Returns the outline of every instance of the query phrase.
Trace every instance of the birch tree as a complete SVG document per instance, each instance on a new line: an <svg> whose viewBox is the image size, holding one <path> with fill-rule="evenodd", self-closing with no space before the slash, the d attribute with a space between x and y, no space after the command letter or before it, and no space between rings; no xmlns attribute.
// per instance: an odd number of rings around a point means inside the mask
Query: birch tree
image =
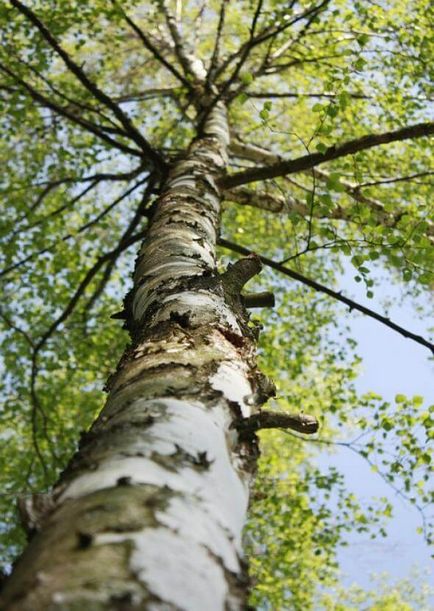
<svg viewBox="0 0 434 611"><path fill-rule="evenodd" d="M372 324L386 325L427 352L434 350L433 342L343 294L335 284L343 265L351 265L370 299L376 290L371 268L381 263L393 279L418 294L432 287L433 234L429 137L434 131L431 119L429 3L421 0L388 3L335 1L182 2L9 0L1 6L2 44L0 63L3 130L2 306L4 369L3 439L8 441L3 461L4 545L10 552L21 545L12 514L16 498L29 541L4 588L2 608L14 610L61 609L246 609L250 588L242 536L259 457L258 431L271 427L291 432L267 437L271 456L279 455L293 484L282 489L284 479L271 461L250 502L258 531L264 530L261 498L272 504L273 520L301 518L309 543L296 562L307 572L307 560L323 552L330 559L345 529L361 529L391 508L366 513L341 487L339 475L299 470L310 450L300 450L304 437L331 444L335 425L351 421L347 407L363 409L356 422L367 445L347 444L369 461L379 460L381 476L420 508L426 539L430 528L426 518L429 412L422 408L423 398L398 395L393 407L374 394L357 398L351 382L357 362L350 339L345 350L327 339L338 303L372 318ZM289 579L277 597L265 588L251 603L311 609L313 594ZM339 517L326 499L319 501L323 490L339 489ZM258 368L256 350L263 323L262 366ZM106 401L101 410L101 383L109 374ZM392 457L384 454L381 443L393 443ZM249 314L251 308L263 308L260 319ZM280 524L280 535L293 542Z"/></svg>

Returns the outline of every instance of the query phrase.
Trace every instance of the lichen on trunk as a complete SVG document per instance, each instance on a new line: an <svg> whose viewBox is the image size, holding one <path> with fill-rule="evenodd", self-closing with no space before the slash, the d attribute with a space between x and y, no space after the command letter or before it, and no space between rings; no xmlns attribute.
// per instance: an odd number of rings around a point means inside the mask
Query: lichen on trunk
<svg viewBox="0 0 434 611"><path fill-rule="evenodd" d="M106 405L89 432L82 436L80 447L47 500L45 513L39 517L37 530L4 591L4 608L29 610L50 609L175 609L193 611L245 608L247 585L240 541L258 452L254 438L241 440L232 424L250 415L272 390L264 391L264 378L255 367L255 341L240 294L241 288L261 267L255 256L240 261L221 275L217 272L215 252L221 201L217 180L225 168L229 137L225 107L219 103L213 108L199 136L181 159L173 163L156 204L146 237L136 261L133 288L126 302L126 323L132 339L108 385L109 394Z"/></svg>

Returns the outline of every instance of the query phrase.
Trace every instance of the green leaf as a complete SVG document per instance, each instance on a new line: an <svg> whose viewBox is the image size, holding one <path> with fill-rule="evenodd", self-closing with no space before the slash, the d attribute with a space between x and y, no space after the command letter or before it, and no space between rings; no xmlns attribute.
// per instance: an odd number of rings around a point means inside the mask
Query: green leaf
<svg viewBox="0 0 434 611"><path fill-rule="evenodd" d="M328 147L322 142L318 142L316 145L316 150L317 148L318 152L323 153L327 150Z"/></svg>
<svg viewBox="0 0 434 611"><path fill-rule="evenodd" d="M345 187L340 183L341 175L335 171L328 176L327 183L327 188L332 191L341 192L345 190Z"/></svg>
<svg viewBox="0 0 434 611"><path fill-rule="evenodd" d="M364 47L368 42L370 38L371 37L367 34L365 33L360 35L359 35L356 40L361 47Z"/></svg>
<svg viewBox="0 0 434 611"><path fill-rule="evenodd" d="M366 64L367 63L365 59L361 57L359 57L354 63L355 70L362 71Z"/></svg>
<svg viewBox="0 0 434 611"><path fill-rule="evenodd" d="M253 82L254 78L252 74L248 72L244 72L240 74L240 79L243 85L247 86L251 84Z"/></svg>
<svg viewBox="0 0 434 611"><path fill-rule="evenodd" d="M324 110L325 107L321 104L319 103L317 103L312 106L312 111L316 113L318 113Z"/></svg>

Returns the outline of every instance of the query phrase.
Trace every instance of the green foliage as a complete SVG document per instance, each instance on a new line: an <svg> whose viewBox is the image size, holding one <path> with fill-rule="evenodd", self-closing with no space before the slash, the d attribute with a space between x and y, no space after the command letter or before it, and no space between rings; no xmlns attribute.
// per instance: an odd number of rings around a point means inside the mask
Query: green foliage
<svg viewBox="0 0 434 611"><path fill-rule="evenodd" d="M99 262L127 236L137 235L147 227L145 217L136 214L149 178L149 169L119 119L78 80L30 22L7 2L0 7L2 42L0 57L1 160L5 169L0 187L3 205L0 225L2 300L0 311L2 361L0 439L8 445L0 460L0 542L4 565L8 566L25 540L15 510L15 497L48 489L74 450L81 431L87 429L103 403L102 386L128 339L111 317L129 288L135 245ZM333 303L318 294L266 272L258 282L277 293L278 307L259 316L265 326L260 347L263 369L276 380L278 395L274 408L316 415L321 422L321 442L308 442L280 431L262 436L263 456L246 536L255 588L252 600L260 609L312 609L320 599L324 609L411 609L405 589L381 593L343 592L337 585L336 552L350 531L382 535L392 507L383 500L363 503L353 496L337 471L320 472L315 462L319 452L333 447L337 430L348 433L348 451L355 451L400 494L421 509L433 498L427 484L431 460L427 442L432 435L432 407L424 408L422 397L405 398L398 385L393 406L374 393L360 397L353 388L360 360ZM294 21L293 26L252 49L227 90L233 140L254 143L288 159L326 151L330 147L367 134L384 132L429 119L432 76L432 5L426 0L374 3L333 0L309 19L295 19L313 6L310 0L289 3L267 0L258 18L257 31ZM427 293L433 285L432 183L429 174L432 152L425 137L374 148L336 159L313 170L246 186L253 192L284 198L285 206L278 214L237 204L228 196L222 220L222 234L243 246L292 266L319 282L333 287L345 263L354 267L355 281L363 283L368 299L375 295L374 269L380 266L409 293ZM134 125L169 162L177 157L196 134L198 116L192 103L195 95L150 53L126 23L118 6L110 2L32 0L29 5L93 82L122 109ZM218 89L235 73L240 48L249 38L255 6L245 1L227 4L219 58L234 59L212 79ZM196 55L208 63L213 54L221 3L213 0L201 11L197 2L181 2L183 31ZM169 63L182 72L157 2L119 2L142 29L161 42ZM230 155L229 172L255 163ZM431 535L426 520L421 527L427 540Z"/></svg>
<svg viewBox="0 0 434 611"><path fill-rule="evenodd" d="M427 611L431 608L430 599L434 593L432 588L425 581L426 577L416 572L408 578L394 583L390 583L390 578L387 574L377 575L375 589L371 591L365 591L355 585L348 588L335 588L330 592L323 595L320 602L321 608L327 611L411 611L415 610L422 611Z"/></svg>

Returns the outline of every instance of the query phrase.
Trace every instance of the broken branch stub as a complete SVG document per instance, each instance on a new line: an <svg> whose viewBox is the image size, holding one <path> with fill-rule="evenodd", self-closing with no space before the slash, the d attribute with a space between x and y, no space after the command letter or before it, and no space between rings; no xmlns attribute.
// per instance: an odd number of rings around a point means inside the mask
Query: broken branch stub
<svg viewBox="0 0 434 611"><path fill-rule="evenodd" d="M305 414L288 414L280 412L268 411L261 411L249 417L238 420L233 426L239 433L244 435L252 434L261 429L272 428L292 429L300 433L309 434L317 433L319 426L318 420L313 416Z"/></svg>
<svg viewBox="0 0 434 611"><path fill-rule="evenodd" d="M233 294L239 294L246 283L261 271L262 265L260 258L256 254L252 253L252 254L229 265L227 270L221 275L221 279L226 290Z"/></svg>

